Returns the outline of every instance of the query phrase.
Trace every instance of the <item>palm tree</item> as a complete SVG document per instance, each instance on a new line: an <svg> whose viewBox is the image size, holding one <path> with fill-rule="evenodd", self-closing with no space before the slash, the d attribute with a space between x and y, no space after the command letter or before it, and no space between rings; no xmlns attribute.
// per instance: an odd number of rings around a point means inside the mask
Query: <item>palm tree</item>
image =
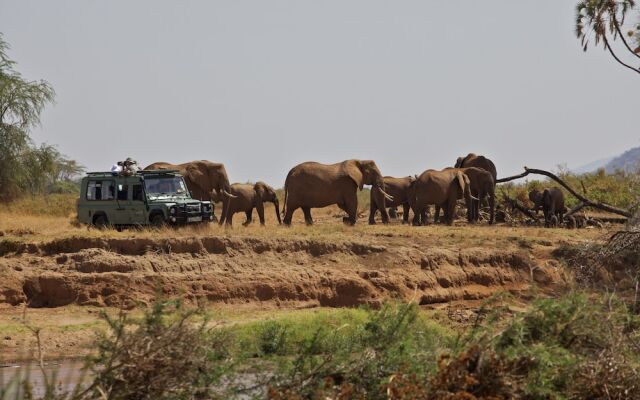
<svg viewBox="0 0 640 400"><path fill-rule="evenodd" d="M593 37L597 46L601 41L604 48L609 51L612 56L618 63L631 70L640 74L640 68L634 67L623 61L619 54L612 48L611 42L619 39L623 44L625 49L634 57L640 58L640 46L633 49L629 41L625 36L630 37L637 37L640 33L640 25L630 30L625 35L623 28L627 14L635 7L635 0L581 0L576 7L576 25L575 29L576 35L581 41L584 52L588 47L590 39Z"/></svg>

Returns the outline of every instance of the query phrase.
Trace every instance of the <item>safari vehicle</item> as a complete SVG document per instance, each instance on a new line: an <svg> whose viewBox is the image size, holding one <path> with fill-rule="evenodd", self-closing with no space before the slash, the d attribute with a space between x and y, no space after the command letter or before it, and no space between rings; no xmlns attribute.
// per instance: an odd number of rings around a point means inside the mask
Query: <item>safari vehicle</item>
<svg viewBox="0 0 640 400"><path fill-rule="evenodd" d="M119 229L125 226L143 226L179 225L213 221L213 206L210 201L193 200L179 171L157 170L155 171L141 171L129 176L108 172L99 172L89 173L82 179L80 196L77 207L78 221L98 227L113 226Z"/></svg>

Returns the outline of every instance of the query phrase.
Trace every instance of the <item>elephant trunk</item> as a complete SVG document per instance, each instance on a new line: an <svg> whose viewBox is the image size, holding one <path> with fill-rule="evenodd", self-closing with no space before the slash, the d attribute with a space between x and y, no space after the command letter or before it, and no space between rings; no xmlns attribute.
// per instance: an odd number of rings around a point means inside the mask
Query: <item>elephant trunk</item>
<svg viewBox="0 0 640 400"><path fill-rule="evenodd" d="M275 209L276 215L279 225L283 224L282 223L280 215L279 202L277 198L273 201L273 202Z"/></svg>

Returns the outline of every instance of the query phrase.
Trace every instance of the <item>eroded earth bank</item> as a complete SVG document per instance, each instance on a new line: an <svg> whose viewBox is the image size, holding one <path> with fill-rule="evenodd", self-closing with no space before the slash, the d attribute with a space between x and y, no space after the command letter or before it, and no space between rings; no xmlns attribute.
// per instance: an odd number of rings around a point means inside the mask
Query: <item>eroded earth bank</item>
<svg viewBox="0 0 640 400"><path fill-rule="evenodd" d="M498 291L525 291L533 281L542 288L552 289L567 284L561 264L550 255L557 244L537 237L528 240L522 231L516 237L506 232L495 238L495 230L483 229L484 239L476 240L477 234L461 229L446 231L446 238L438 232L426 235L388 231L348 236L288 236L248 235L194 236L163 238L142 238L138 237L106 238L76 236L39 242L3 241L0 247L0 304L13 305L27 304L31 307L59 307L73 304L130 308L147 303L159 293L182 297L189 301L204 300L227 303L270 303L277 306L323 306L336 307L366 304L375 305L386 299L416 300L423 304L484 298Z"/></svg>

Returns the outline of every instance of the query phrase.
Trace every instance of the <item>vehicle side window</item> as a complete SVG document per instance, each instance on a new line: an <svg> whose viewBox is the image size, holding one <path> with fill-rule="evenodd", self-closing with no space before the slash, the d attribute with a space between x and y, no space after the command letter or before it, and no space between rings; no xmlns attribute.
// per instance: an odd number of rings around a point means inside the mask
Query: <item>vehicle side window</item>
<svg viewBox="0 0 640 400"><path fill-rule="evenodd" d="M127 185L122 184L118 184L117 199L120 200L128 200L128 190L129 186Z"/></svg>
<svg viewBox="0 0 640 400"><path fill-rule="evenodd" d="M144 201L144 197L143 192L142 185L138 184L134 184L133 186L132 193L134 202L135 201Z"/></svg>
<svg viewBox="0 0 640 400"><path fill-rule="evenodd" d="M87 200L111 200L115 199L115 186L114 181L110 180L93 180L88 182L87 191Z"/></svg>

